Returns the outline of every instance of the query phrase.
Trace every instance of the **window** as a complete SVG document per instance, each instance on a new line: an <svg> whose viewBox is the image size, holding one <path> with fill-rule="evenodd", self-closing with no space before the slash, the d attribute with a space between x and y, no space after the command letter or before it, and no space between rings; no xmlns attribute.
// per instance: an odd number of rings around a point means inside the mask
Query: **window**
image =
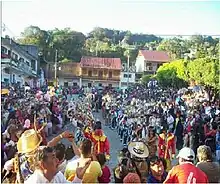
<svg viewBox="0 0 220 184"><path fill-rule="evenodd" d="M15 79L15 74L13 74L13 77L12 80L14 84L16 80Z"/></svg>
<svg viewBox="0 0 220 184"><path fill-rule="evenodd" d="M131 78L131 74L129 74L128 77Z"/></svg>
<svg viewBox="0 0 220 184"><path fill-rule="evenodd" d="M2 46L1 47L1 53L7 54L7 50L8 52L7 48L6 48Z"/></svg>
<svg viewBox="0 0 220 184"><path fill-rule="evenodd" d="M147 62L146 65L147 66L152 66L152 63Z"/></svg>
<svg viewBox="0 0 220 184"><path fill-rule="evenodd" d="M92 71L88 71L88 76L91 77L92 77Z"/></svg>
<svg viewBox="0 0 220 184"><path fill-rule="evenodd" d="M99 73L98 77L99 75L99 78L101 78L103 77L103 71L99 71L98 75Z"/></svg>
<svg viewBox="0 0 220 184"><path fill-rule="evenodd" d="M97 75L97 70L95 68L93 71L94 76L95 75Z"/></svg>
<svg viewBox="0 0 220 184"><path fill-rule="evenodd" d="M110 70L109 74L109 78L112 78L112 72Z"/></svg>
<svg viewBox="0 0 220 184"><path fill-rule="evenodd" d="M77 86L77 82L76 84L74 81L73 86Z"/></svg>
<svg viewBox="0 0 220 184"><path fill-rule="evenodd" d="M108 71L109 70L104 70L104 75L107 75Z"/></svg>
<svg viewBox="0 0 220 184"><path fill-rule="evenodd" d="M35 60L31 60L31 68L36 71L36 69Z"/></svg>
<svg viewBox="0 0 220 184"><path fill-rule="evenodd" d="M152 71L153 69L152 65L151 67L150 65L148 68L149 71Z"/></svg>
<svg viewBox="0 0 220 184"><path fill-rule="evenodd" d="M64 82L64 87L68 87L68 82Z"/></svg>
<svg viewBox="0 0 220 184"><path fill-rule="evenodd" d="M111 89L112 85L112 84L108 84L108 85Z"/></svg>
<svg viewBox="0 0 220 184"><path fill-rule="evenodd" d="M9 70L10 72L9 68L5 68L4 70L6 74L9 74Z"/></svg>
<svg viewBox="0 0 220 184"><path fill-rule="evenodd" d="M20 86L21 86L21 82L19 81L17 81L17 85Z"/></svg>
<svg viewBox="0 0 220 184"><path fill-rule="evenodd" d="M12 51L8 50L8 56L11 56L11 52Z"/></svg>
<svg viewBox="0 0 220 184"><path fill-rule="evenodd" d="M92 84L90 83L88 83L88 87L91 88Z"/></svg>
<svg viewBox="0 0 220 184"><path fill-rule="evenodd" d="M85 75L87 74L87 70L85 69L84 68L82 72L84 76Z"/></svg>
<svg viewBox="0 0 220 184"><path fill-rule="evenodd" d="M19 60L20 62L24 62L24 58L21 58L20 56Z"/></svg>
<svg viewBox="0 0 220 184"><path fill-rule="evenodd" d="M114 71L114 76L119 76L120 75L120 71Z"/></svg>
<svg viewBox="0 0 220 184"><path fill-rule="evenodd" d="M102 83L99 83L99 87L102 87Z"/></svg>
<svg viewBox="0 0 220 184"><path fill-rule="evenodd" d="M15 54L14 58L17 62L18 58L18 56L19 55Z"/></svg>
<svg viewBox="0 0 220 184"><path fill-rule="evenodd" d="M4 82L6 85L9 84L9 79L5 78L4 77Z"/></svg>
<svg viewBox="0 0 220 184"><path fill-rule="evenodd" d="M160 62L158 65L157 63L157 68L159 68L162 64Z"/></svg>
<svg viewBox="0 0 220 184"><path fill-rule="evenodd" d="M128 77L127 74L124 74L124 78L127 78Z"/></svg>

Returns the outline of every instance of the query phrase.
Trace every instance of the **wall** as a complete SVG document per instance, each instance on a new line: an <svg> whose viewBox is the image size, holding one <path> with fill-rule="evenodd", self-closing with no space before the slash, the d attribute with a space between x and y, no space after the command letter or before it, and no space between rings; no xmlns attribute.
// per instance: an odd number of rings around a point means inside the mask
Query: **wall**
<svg viewBox="0 0 220 184"><path fill-rule="evenodd" d="M143 56L138 56L136 60L135 67L136 65L136 72L138 73L142 73L146 71L147 73L148 71L152 73L152 72L156 72L158 68L158 64L160 64L156 62L146 61ZM152 70L149 70L147 64L147 63L151 63Z"/></svg>
<svg viewBox="0 0 220 184"><path fill-rule="evenodd" d="M24 63L28 63L28 64L31 68L31 60L29 59L25 56L20 53L15 49L12 48L12 58L13 56L13 52L16 56L17 54L18 59L17 57L18 61L19 62L20 62L19 59L22 58L24 59ZM35 70L32 68L32 72L33 71L36 71L33 73L38 74L36 73L37 69L37 62L35 59ZM7 53L4 54L8 54L8 51L10 51L10 48L8 46L4 45L1 45L7 49Z"/></svg>
<svg viewBox="0 0 220 184"><path fill-rule="evenodd" d="M68 86L73 86L73 83L77 83L78 86L80 86L80 79L77 79L65 78L62 77L58 79L59 81L59 85L64 86L64 83L67 82L68 82Z"/></svg>
<svg viewBox="0 0 220 184"><path fill-rule="evenodd" d="M82 79L82 85L87 87L89 82L90 84L91 82L92 86L99 86L100 82L101 83L103 87L108 86L109 86L110 83L112 86L113 87L119 87L119 84L120 82L107 81L103 80L94 80Z"/></svg>
<svg viewBox="0 0 220 184"><path fill-rule="evenodd" d="M145 71L150 71L156 72L157 70L157 65L158 63L153 62L149 61L145 61ZM151 62L151 65L146 65L149 64L150 64ZM149 67L150 67L150 68L149 69ZM150 69L151 67L151 70Z"/></svg>
<svg viewBox="0 0 220 184"><path fill-rule="evenodd" d="M127 83L128 80L130 84L131 83L135 83L135 73L133 72L121 72L120 80L121 78L120 82L123 83ZM124 76L126 75L130 75L129 80L127 79L129 78Z"/></svg>
<svg viewBox="0 0 220 184"><path fill-rule="evenodd" d="M141 73L144 72L144 59L145 61L144 56L138 56L136 59L135 68L136 66L136 71L137 73Z"/></svg>
<svg viewBox="0 0 220 184"><path fill-rule="evenodd" d="M85 78L90 78L96 80L118 80L119 82L120 78L120 71L118 70L114 70L102 69L86 68L82 68L82 77ZM102 72L102 77L99 76L99 72ZM90 77L89 74L90 70L92 73L92 74ZM110 78L110 73L112 73L112 75Z"/></svg>
<svg viewBox="0 0 220 184"><path fill-rule="evenodd" d="M58 69L58 75L61 76L67 76L72 77L79 76L77 77L81 76L81 68L79 63L69 62L71 63L63 63L58 66L62 69L59 71ZM54 68L53 69L54 71Z"/></svg>
<svg viewBox="0 0 220 184"><path fill-rule="evenodd" d="M12 72L12 81L16 83L19 82L20 82L21 85L24 85L25 81L24 77L23 76L18 74L14 72ZM8 82L10 81L10 74L4 72L6 71L2 70L1 73L1 82L5 82L5 79L9 81ZM15 81L13 81L13 74L15 77Z"/></svg>

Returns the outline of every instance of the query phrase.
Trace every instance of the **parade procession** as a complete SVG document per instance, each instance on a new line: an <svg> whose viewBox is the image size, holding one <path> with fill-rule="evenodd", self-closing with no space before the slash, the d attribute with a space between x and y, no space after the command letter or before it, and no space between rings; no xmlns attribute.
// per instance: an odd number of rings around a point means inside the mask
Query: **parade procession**
<svg viewBox="0 0 220 184"><path fill-rule="evenodd" d="M193 92L189 90L163 90L157 87L149 89L140 85L136 85L120 91L106 88L101 94L94 88L88 93L81 91L78 97L72 96L69 102L66 96L68 89L63 88L52 88L45 93L39 90L26 92L25 97L14 97L15 91L10 92L14 95L7 98L3 104L2 123L2 155L2 183L28 183L34 181L38 183L43 183L47 181L41 173L59 183L73 182L98 183L175 183L184 181L192 171L198 175L195 181L205 183L219 181L219 167L216 163L220 161L219 148L219 133L220 129L219 120L220 113L218 101L209 105L204 98L206 92ZM114 144L121 145L119 150L115 150L111 140L104 132L113 133L118 141ZM210 171L204 166L211 163L214 169ZM64 139L68 142L67 146L62 143ZM111 160L113 156L117 161Z"/></svg>
<svg viewBox="0 0 220 184"><path fill-rule="evenodd" d="M0 8L2 13L1 34L1 183L14 184L73 183L128 183L149 184L153 183L178 184L220 183L220 23L220 1L183 1L117 0L106 1L79 0L9 1L0 1Z"/></svg>

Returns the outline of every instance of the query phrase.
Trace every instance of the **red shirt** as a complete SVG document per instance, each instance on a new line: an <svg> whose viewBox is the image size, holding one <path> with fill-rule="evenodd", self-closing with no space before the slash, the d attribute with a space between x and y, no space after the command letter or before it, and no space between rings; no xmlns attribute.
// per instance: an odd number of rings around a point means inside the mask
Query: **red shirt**
<svg viewBox="0 0 220 184"><path fill-rule="evenodd" d="M102 176L98 178L99 183L109 183L110 181L110 179L111 175L110 170L108 166L104 166L106 167L102 168Z"/></svg>
<svg viewBox="0 0 220 184"><path fill-rule="evenodd" d="M204 172L191 163L187 162L186 163L176 166L173 167L168 174L168 175L165 181L164 180L164 184L173 183L179 183L183 184L184 183L191 184L202 183L208 183L208 178Z"/></svg>

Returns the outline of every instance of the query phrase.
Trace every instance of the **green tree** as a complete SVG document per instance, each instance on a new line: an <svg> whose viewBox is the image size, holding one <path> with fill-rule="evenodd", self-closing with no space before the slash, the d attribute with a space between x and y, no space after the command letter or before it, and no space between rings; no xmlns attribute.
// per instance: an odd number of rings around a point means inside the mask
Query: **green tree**
<svg viewBox="0 0 220 184"><path fill-rule="evenodd" d="M74 31L69 28L64 28L63 30L59 30L59 29L52 30L52 35L53 39L52 41L53 47L57 49L59 54L59 59L61 60L65 58L73 60L81 61L80 60L82 56L82 49L85 43L85 36L80 32Z"/></svg>
<svg viewBox="0 0 220 184"><path fill-rule="evenodd" d="M20 44L29 44L38 46L40 52L46 57L48 57L48 53L50 49L51 36L50 33L44 30L41 30L39 27L35 26L30 26L26 28L25 28L23 32L21 34L21 38L17 40Z"/></svg>
<svg viewBox="0 0 220 184"><path fill-rule="evenodd" d="M178 60L170 63L162 64L164 65L160 66L158 70L157 69L156 77L160 85L164 87L170 87L179 88L187 86L187 75L185 71L184 70L184 61L182 60Z"/></svg>
<svg viewBox="0 0 220 184"><path fill-rule="evenodd" d="M189 49L187 46L187 41L177 37L175 37L171 39L167 39L162 41L157 48L157 50L160 50L165 51L169 53L170 57L172 60L179 59L180 59L184 57L184 53L187 53Z"/></svg>
<svg viewBox="0 0 220 184"><path fill-rule="evenodd" d="M216 89L219 89L219 67L218 63L215 59L207 57L205 58L199 58L193 61L190 61L187 66L187 68L189 72L189 77L194 80L198 83L202 85L204 85L212 87Z"/></svg>
<svg viewBox="0 0 220 184"><path fill-rule="evenodd" d="M38 46L40 51L43 55L46 60L51 62L54 61L55 57L55 50L58 50L58 59L61 60L65 59L65 58L73 60L79 61L84 52L84 46L86 37L80 32L78 32L74 31L69 28L66 28L62 30L56 29L48 31L42 30L38 27L34 26L30 26L25 29L21 34L22 38L18 40L21 44L31 44L36 45Z"/></svg>

